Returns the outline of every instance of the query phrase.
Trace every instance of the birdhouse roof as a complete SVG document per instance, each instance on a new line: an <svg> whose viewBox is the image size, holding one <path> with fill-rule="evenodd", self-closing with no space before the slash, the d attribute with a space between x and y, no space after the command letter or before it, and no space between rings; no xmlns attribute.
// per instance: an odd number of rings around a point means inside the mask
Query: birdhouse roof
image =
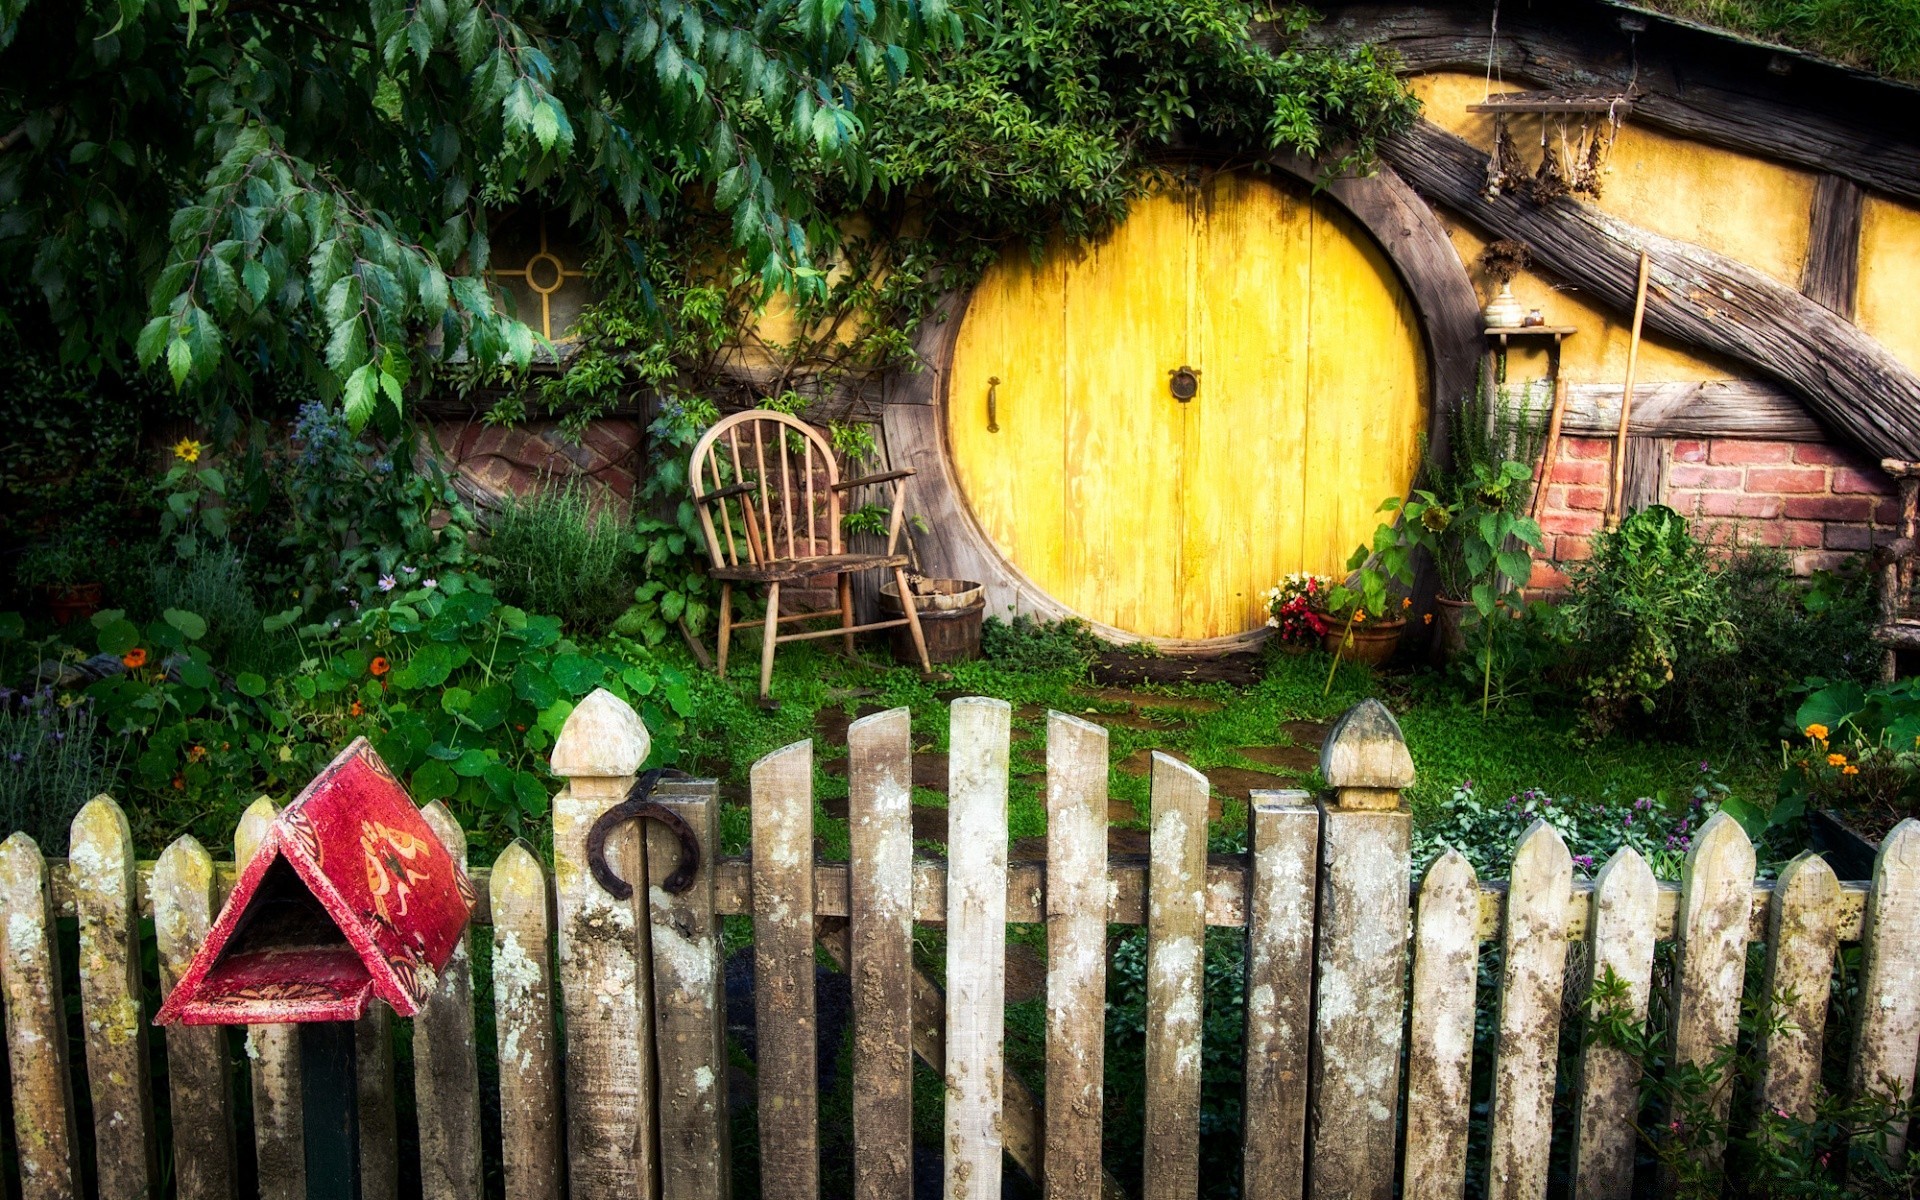
<svg viewBox="0 0 1920 1200"><path fill-rule="evenodd" d="M260 1024L357 1019L376 995L402 1016L415 1016L454 951L472 914L476 898L472 883L365 738L354 741L278 816L242 873L201 948L160 1010L158 1024Z"/></svg>

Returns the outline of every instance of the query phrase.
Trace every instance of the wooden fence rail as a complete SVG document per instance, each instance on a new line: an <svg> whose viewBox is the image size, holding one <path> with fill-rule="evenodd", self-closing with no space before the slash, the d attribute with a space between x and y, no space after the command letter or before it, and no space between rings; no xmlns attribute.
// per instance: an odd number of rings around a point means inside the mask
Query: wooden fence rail
<svg viewBox="0 0 1920 1200"><path fill-rule="evenodd" d="M1577 1200L1631 1193L1640 1066L1621 1050L1589 1044L1568 1067L1575 1111L1556 1129L1553 1110L1570 945L1622 981L1631 1011L1647 1012L1658 942L1672 943L1672 1046L1681 1059L1702 1063L1733 1039L1751 944L1764 946L1766 992L1792 994L1789 1022L1759 1045L1766 1105L1809 1113L1827 1040L1845 1038L1852 1090L1911 1092L1920 1050L1920 822L1903 822L1883 843L1871 882L1839 882L1823 861L1803 854L1772 883L1755 880L1754 850L1736 821L1716 815L1694 841L1679 884L1661 884L1631 848L1582 881L1558 832L1539 822L1517 844L1511 881L1480 881L1461 855L1449 851L1410 885L1409 757L1391 714L1369 701L1343 717L1322 752L1330 793L1255 792L1245 855L1207 857L1206 779L1166 755L1153 762L1147 857L1106 855L1106 732L1063 713L1048 718L1046 862L1007 860L1010 709L999 701L963 698L952 705L949 861L914 860L910 824L911 745L905 709L864 718L849 727L850 862L815 861L812 744L775 750L752 770L751 856L718 859L719 798L712 782L666 783L655 795L692 828L705 858L690 891L664 890L680 848L665 828L628 826L608 841L610 866L635 885L631 902L604 892L587 867L587 829L631 788L649 748L631 709L602 691L582 702L555 747L554 870L521 843L480 871L476 938L490 938L492 995L478 995L467 947L459 949L411 1030L422 1193L461 1200L483 1195L482 1135L499 1136L503 1195L721 1200L731 1189L722 918L753 918L761 1195L813 1199L820 1191L815 960L822 947L852 975L853 1192L863 1200L911 1195L913 1057L944 1078L943 1192L954 1199L998 1197L1005 1160L1039 1181L1048 1200L1197 1196L1206 926L1245 928L1244 1195L1253 1200L1325 1196L1457 1200L1469 1168L1470 1082L1480 950L1498 945L1500 969L1486 1189L1501 1200L1543 1200L1554 1144L1567 1144ZM218 1030L150 1030L142 1002L142 918L152 917L161 990L172 988L236 875L190 837L137 864L124 814L101 796L75 818L69 859L48 861L23 833L0 842L0 959L18 1195L75 1197L89 1178L104 1198L236 1196L238 1137L251 1136L263 1197L302 1195L298 1064L289 1026L249 1028L245 1079L229 1078ZM1142 1177L1117 1182L1101 1166L1108 925L1145 926L1147 1116ZM1047 991L1044 1107L1006 1065L1004 1029L1007 924L1046 925ZM368 1197L397 1196L400 1174L390 1015L377 1005L359 1029L363 1169ZM1862 945L1856 1028L1827 1028L1828 983L1840 945ZM478 1004L492 1006L499 1129L484 1132L475 1027ZM78 1023L70 1036L57 930L70 918L78 927ZM945 926L944 990L914 965L914 924ZM234 860L246 862L275 812L262 798L239 824ZM149 1039L164 1038L169 1094L155 1097L146 1071ZM437 803L424 814L458 859L465 835ZM78 1129L75 1079L83 1080L93 1127ZM235 1129L241 1087L251 1092L252 1129Z"/></svg>

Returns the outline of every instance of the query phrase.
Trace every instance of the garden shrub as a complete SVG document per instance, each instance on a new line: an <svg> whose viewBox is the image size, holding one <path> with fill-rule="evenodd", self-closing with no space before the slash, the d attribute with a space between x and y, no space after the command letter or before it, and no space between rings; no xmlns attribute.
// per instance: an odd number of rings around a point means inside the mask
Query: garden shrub
<svg viewBox="0 0 1920 1200"><path fill-rule="evenodd" d="M1681 663L1708 654L1727 654L1737 650L1739 633L1729 618L1731 606L1727 581L1715 567L1709 548L1692 536L1685 518L1670 508L1654 505L1630 514L1617 529L1595 535L1590 560L1571 566L1572 591L1562 609L1582 661L1585 715L1589 731L1602 735L1634 718L1652 715Z"/></svg>
<svg viewBox="0 0 1920 1200"><path fill-rule="evenodd" d="M151 549L151 612L181 610L197 614L207 622L207 632L200 644L215 658L230 666L264 670L273 665L279 640L263 632L261 612L255 598L247 559L240 549L224 541L206 547L196 542L186 554L173 556L171 542L162 542Z"/></svg>
<svg viewBox="0 0 1920 1200"><path fill-rule="evenodd" d="M1920 814L1920 677L1866 687L1851 679L1832 681L1815 677L1806 681L1807 694L1793 714L1794 734L1784 742L1779 806L1792 815L1809 808L1841 810L1863 834L1878 839L1904 818Z"/></svg>
<svg viewBox="0 0 1920 1200"><path fill-rule="evenodd" d="M574 480L558 486L545 487L527 496L509 496L491 518L486 551L500 598L529 611L556 614L574 631L599 633L628 607L635 587L626 523L616 512L596 508L586 487Z"/></svg>

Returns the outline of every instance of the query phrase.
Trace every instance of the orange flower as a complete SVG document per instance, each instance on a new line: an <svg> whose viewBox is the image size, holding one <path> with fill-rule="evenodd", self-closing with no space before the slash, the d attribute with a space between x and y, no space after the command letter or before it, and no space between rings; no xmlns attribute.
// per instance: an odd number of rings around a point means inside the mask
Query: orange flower
<svg viewBox="0 0 1920 1200"><path fill-rule="evenodd" d="M360 701L356 700L350 703L349 712L349 716L356 717L363 715L364 707Z"/></svg>
<svg viewBox="0 0 1920 1200"><path fill-rule="evenodd" d="M384 656L375 656L372 660L369 667L370 673L377 677L386 675L390 669L389 660Z"/></svg>
<svg viewBox="0 0 1920 1200"><path fill-rule="evenodd" d="M186 756L189 762L196 762L200 761L206 757L208 752L206 748L202 745L194 745L189 748Z"/></svg>
<svg viewBox="0 0 1920 1200"><path fill-rule="evenodd" d="M177 790L184 790L185 786L185 781L183 775L177 775L171 781L173 787Z"/></svg>
<svg viewBox="0 0 1920 1200"><path fill-rule="evenodd" d="M1828 727L1819 723L1808 724L1804 731L1805 735L1810 739L1821 741L1825 741L1829 735Z"/></svg>
<svg viewBox="0 0 1920 1200"><path fill-rule="evenodd" d="M1850 764L1843 767L1841 771L1842 775L1856 775L1860 772L1858 766Z"/></svg>
<svg viewBox="0 0 1920 1200"><path fill-rule="evenodd" d="M1361 624L1366 618L1365 610L1356 609L1352 617L1352 624Z"/></svg>
<svg viewBox="0 0 1920 1200"><path fill-rule="evenodd" d="M1434 614L1430 612L1423 615L1423 623L1430 625L1434 618Z"/></svg>
<svg viewBox="0 0 1920 1200"><path fill-rule="evenodd" d="M1413 603L1410 597L1403 598L1402 605L1404 609L1412 607Z"/></svg>
<svg viewBox="0 0 1920 1200"><path fill-rule="evenodd" d="M128 669L137 669L143 667L148 662L148 654L145 648L137 646L121 657L121 661Z"/></svg>
<svg viewBox="0 0 1920 1200"><path fill-rule="evenodd" d="M1847 758L1845 754L1839 753L1828 753L1826 760L1828 765L1838 767L1847 765Z"/></svg>

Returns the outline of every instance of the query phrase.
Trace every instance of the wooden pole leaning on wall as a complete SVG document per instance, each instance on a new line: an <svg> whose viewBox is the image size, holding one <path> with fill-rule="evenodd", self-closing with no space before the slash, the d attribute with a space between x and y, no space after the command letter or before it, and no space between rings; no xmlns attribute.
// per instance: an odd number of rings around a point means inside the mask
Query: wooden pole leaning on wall
<svg viewBox="0 0 1920 1200"><path fill-rule="evenodd" d="M1411 820L1401 794L1414 780L1413 764L1397 721L1378 700L1364 700L1336 722L1321 750L1321 770L1334 794L1321 802L1321 865L1310 1076L1309 1195L1389 1200L1394 1190L1402 1033L1402 1022L1377 1020L1370 1014L1403 1012L1406 1004Z"/></svg>
<svg viewBox="0 0 1920 1200"><path fill-rule="evenodd" d="M604 689L595 689L570 714L553 749L549 766L567 785L553 802L556 916L560 989L566 1034L566 1102L570 1195L579 1200L650 1200L658 1195L654 1134L655 1120L651 1037L636 1035L651 1012L650 973L639 969L648 958L647 929L636 926L632 904L612 896L592 877L587 836L600 816L627 797L650 750L650 738L634 708ZM647 881L636 822L612 829L604 848L610 869L644 893Z"/></svg>
<svg viewBox="0 0 1920 1200"><path fill-rule="evenodd" d="M1622 395L1621 408L1612 461L1612 473L1607 502L1606 523L1608 529L1617 527L1621 518L1629 429L1637 370L1637 360L1642 334L1649 283L1650 257L1643 249L1639 257L1636 290L1625 380Z"/></svg>

